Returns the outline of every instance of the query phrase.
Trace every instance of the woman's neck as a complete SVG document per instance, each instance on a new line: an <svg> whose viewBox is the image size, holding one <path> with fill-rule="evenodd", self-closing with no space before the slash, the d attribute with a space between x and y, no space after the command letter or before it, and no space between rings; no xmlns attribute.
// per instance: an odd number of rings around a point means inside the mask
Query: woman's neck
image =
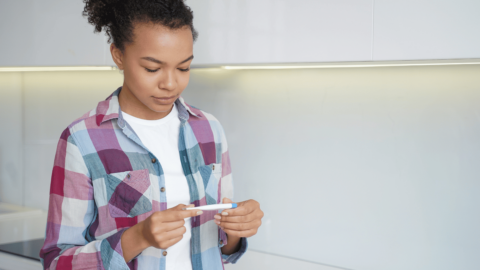
<svg viewBox="0 0 480 270"><path fill-rule="evenodd" d="M163 118L169 114L173 107L173 103L169 111L157 112L152 110L144 104L132 93L128 87L124 83L118 97L120 107L122 111L128 114L137 118L148 120L157 120Z"/></svg>

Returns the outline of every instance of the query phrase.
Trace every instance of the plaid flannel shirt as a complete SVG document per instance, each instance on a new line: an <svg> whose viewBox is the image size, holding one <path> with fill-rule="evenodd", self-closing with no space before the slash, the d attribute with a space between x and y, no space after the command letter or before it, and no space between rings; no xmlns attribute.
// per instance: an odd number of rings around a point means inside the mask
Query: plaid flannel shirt
<svg viewBox="0 0 480 270"><path fill-rule="evenodd" d="M124 261L120 235L128 228L144 220L154 212L166 210L166 198L168 191L161 189L165 184L163 170L156 157L146 148L130 126L123 118L118 101L119 88L105 100L100 102L96 108L75 121L64 130L58 142L51 182L48 216L45 242L40 252L41 261L45 269L165 269L165 261L167 257L162 254L164 250L149 247L128 263ZM185 103L181 96L176 102L181 122L179 141L179 149L182 166L189 186L191 202L196 206L220 203L224 197L233 198L233 187L228 149L223 128L216 118L211 115ZM192 233L191 238L191 253L193 270L210 270L223 269L223 263L235 263L247 250L247 238L241 238L241 247L239 251L230 255L222 254L220 248L227 243L226 233L214 223L214 211L208 211L201 215L191 218Z"/></svg>

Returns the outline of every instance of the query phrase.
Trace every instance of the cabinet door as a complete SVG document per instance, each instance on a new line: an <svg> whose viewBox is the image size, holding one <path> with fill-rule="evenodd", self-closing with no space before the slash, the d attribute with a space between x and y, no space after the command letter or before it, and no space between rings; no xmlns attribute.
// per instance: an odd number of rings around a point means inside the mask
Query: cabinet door
<svg viewBox="0 0 480 270"><path fill-rule="evenodd" d="M81 17L84 5L82 1L52 0L10 0L0 2L0 66L66 66L89 65L106 65L105 37L103 33L93 34L94 26L89 24L86 17Z"/></svg>
<svg viewBox="0 0 480 270"><path fill-rule="evenodd" d="M374 35L374 60L409 60L434 59L480 58L480 1L475 0L375 0Z"/></svg>
<svg viewBox="0 0 480 270"><path fill-rule="evenodd" d="M345 61L360 61L371 60L372 30L372 0L243 0L188 0L187 4L194 10L194 25L200 33L198 39L194 46L195 58L192 64L269 63Z"/></svg>

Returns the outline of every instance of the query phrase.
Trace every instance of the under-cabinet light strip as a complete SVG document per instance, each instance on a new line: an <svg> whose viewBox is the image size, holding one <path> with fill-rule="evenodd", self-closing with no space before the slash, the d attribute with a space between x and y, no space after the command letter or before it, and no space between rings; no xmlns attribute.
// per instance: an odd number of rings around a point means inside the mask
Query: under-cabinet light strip
<svg viewBox="0 0 480 270"><path fill-rule="evenodd" d="M440 60L418 61L400 61L356 62L334 63L310 64L289 64L267 65L238 65L198 66L192 65L192 69L201 70L217 69L233 70L278 69L308 69L331 68L355 68L378 67L403 67L426 66L444 66L467 65L480 65L480 59L459 59L457 60ZM0 72L24 72L47 71L101 71L118 70L117 66L61 66L53 67L44 66L42 67L0 67Z"/></svg>
<svg viewBox="0 0 480 270"><path fill-rule="evenodd" d="M398 67L421 66L440 66L463 65L480 65L480 61L476 62L446 62L434 63L436 62L428 63L378 63L372 62L373 63L350 64L335 64L313 65L272 65L244 66L240 65L232 66L222 66L223 69L230 70L258 69L308 69L331 68L353 68L376 67Z"/></svg>
<svg viewBox="0 0 480 270"><path fill-rule="evenodd" d="M49 67L45 66L41 67L0 67L0 72L25 72L46 71L99 71L106 70L104 71L113 70L117 70L117 68L112 66L56 66L58 67L53 66Z"/></svg>

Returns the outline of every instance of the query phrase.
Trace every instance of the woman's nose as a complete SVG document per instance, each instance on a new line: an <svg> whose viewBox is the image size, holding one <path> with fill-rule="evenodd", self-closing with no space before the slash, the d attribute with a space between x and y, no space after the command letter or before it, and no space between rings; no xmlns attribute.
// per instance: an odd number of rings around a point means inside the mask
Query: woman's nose
<svg viewBox="0 0 480 270"><path fill-rule="evenodd" d="M160 79L159 86L160 89L171 91L175 90L177 86L176 80L175 73L174 71L170 71L166 70L163 75Z"/></svg>

